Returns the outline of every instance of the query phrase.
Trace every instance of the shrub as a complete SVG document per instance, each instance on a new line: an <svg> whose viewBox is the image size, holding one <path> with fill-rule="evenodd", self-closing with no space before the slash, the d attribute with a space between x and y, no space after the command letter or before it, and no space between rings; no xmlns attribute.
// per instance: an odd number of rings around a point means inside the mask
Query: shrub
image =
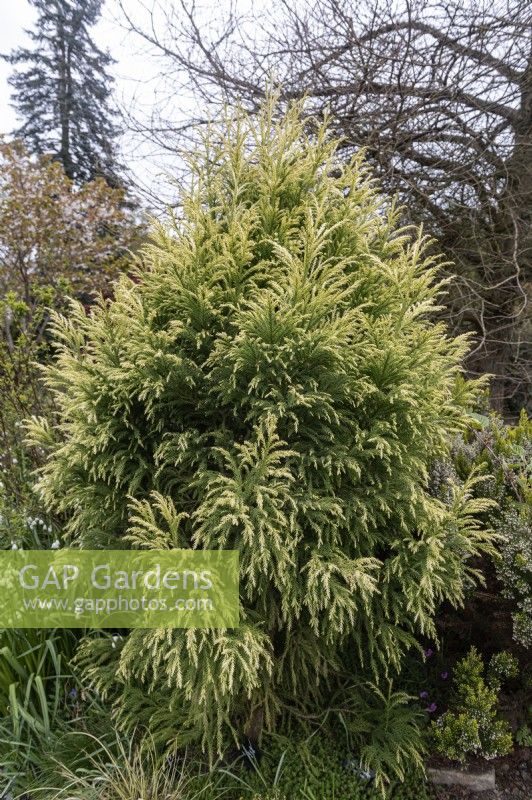
<svg viewBox="0 0 532 800"><path fill-rule="evenodd" d="M532 647L532 512L530 507L516 506L503 513L496 526L497 532L501 534L500 557L497 561L497 574L503 585L503 596L515 601L517 609L512 615L513 623L513 635L515 640L524 647Z"/></svg>
<svg viewBox="0 0 532 800"><path fill-rule="evenodd" d="M431 724L432 739L436 752L452 760L464 762L468 756L480 756L488 760L506 754L512 749L512 736L507 722L497 718L497 704L502 678L512 678L517 674L517 663L509 653L502 653L492 657L488 670L487 680L484 676L485 670L483 662L476 649L472 647L469 652L456 666L453 680L454 696L450 709Z"/></svg>
<svg viewBox="0 0 532 800"><path fill-rule="evenodd" d="M457 490L449 507L429 495L428 463L445 453L449 434L463 429L473 389L460 378L465 340L452 338L429 318L442 288L436 282L437 264L420 233L397 228L398 212L382 202L359 156L346 166L339 163L325 123L310 139L294 105L278 123L270 101L257 122L241 114L207 133L203 150L190 156L191 186L182 197L184 216L156 229L139 262L135 279L121 278L113 302L102 302L89 316L75 303L70 318L54 318L60 355L46 377L59 409L58 425L36 420L30 427L30 440L50 453L38 484L49 509L67 515L65 539L79 547L238 548L241 568L241 626L234 630L135 630L113 650L106 639L87 641L79 656L88 678L115 701L123 720L136 721L129 699L134 692L162 692L168 729L173 724L181 743L197 738L212 752L222 750L228 737L257 736L263 723L272 730L279 715L323 706L342 677L366 669L377 680L400 667L403 655L423 635L434 636L434 613L444 599L458 605L475 574L469 558L490 547L490 537L472 518L485 505L472 500L470 486Z"/></svg>
<svg viewBox="0 0 532 800"><path fill-rule="evenodd" d="M61 165L48 156L32 157L20 141L8 142L0 140L0 254L2 265L0 288L2 296L9 291L15 292L20 299L31 305L35 287L56 287L61 279L67 279L74 291L90 292L96 288L104 288L129 262L127 251L138 240L139 230L124 203L124 191L110 187L101 177L78 187L66 176Z"/></svg>
<svg viewBox="0 0 532 800"><path fill-rule="evenodd" d="M453 442L452 453L455 472L462 480L468 477L473 470L482 469L489 478L489 483L482 485L482 490L496 500L502 508L518 503L526 505L532 503L532 420L528 419L526 412L522 410L518 422L514 425L505 424L501 418L492 413L489 417L476 414L471 415L471 425L464 435L457 436Z"/></svg>
<svg viewBox="0 0 532 800"><path fill-rule="evenodd" d="M516 425L507 425L497 416L472 415L472 424L468 431L454 438L452 449L452 459L436 462L431 471L431 492L446 503L452 498L454 489L476 472L484 473L485 479L477 484L476 495L488 495L496 503L489 513L489 522L498 535L498 546L494 564L497 577L502 585L502 597L514 601L513 624L513 637L521 646L528 647L532 644L532 484L532 422L523 410Z"/></svg>

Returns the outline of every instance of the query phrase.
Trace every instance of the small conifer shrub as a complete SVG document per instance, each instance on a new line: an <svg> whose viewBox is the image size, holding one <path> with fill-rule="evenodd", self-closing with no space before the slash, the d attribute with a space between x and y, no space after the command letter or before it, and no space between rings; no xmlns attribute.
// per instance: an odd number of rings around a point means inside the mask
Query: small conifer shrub
<svg viewBox="0 0 532 800"><path fill-rule="evenodd" d="M182 198L182 216L157 227L142 254L134 279L120 278L112 302L103 302L89 316L76 304L69 318L55 317L58 357L45 377L59 407L57 425L35 420L30 429L31 439L50 453L39 484L49 509L66 516L65 540L78 547L110 547L239 549L241 570L241 626L233 630L135 630L113 647L108 637L88 639L79 656L89 678L104 692L110 693L124 722L137 723L140 705L149 706L151 693L160 692L165 707L153 712L168 735L177 729L180 742L197 737L213 752L223 748L225 738L272 728L281 714L319 707L347 673L372 674L375 681L399 668L404 654L422 636L434 637L434 614L443 599L458 605L475 573L467 560L489 546L489 536L473 519L483 501L472 500L466 484L447 506L428 493L428 468L433 459L445 455L447 438L464 426L472 389L461 379L461 361L467 346L429 319L441 289L436 280L437 263L420 232L399 229L397 211L382 201L360 157L341 165L325 123L308 135L296 104L278 119L271 99L256 120L239 114L208 130L202 148L190 157L190 183Z"/></svg>
<svg viewBox="0 0 532 800"><path fill-rule="evenodd" d="M494 655L489 664L486 677L484 664L477 650L473 646L467 655L457 664L453 680L454 693L450 709L431 724L432 743L436 752L452 760L465 762L467 757L478 756L489 759L508 754L512 748L512 736L508 722L497 715L497 708L502 681L517 677L518 665L516 660L509 652L502 652Z"/></svg>

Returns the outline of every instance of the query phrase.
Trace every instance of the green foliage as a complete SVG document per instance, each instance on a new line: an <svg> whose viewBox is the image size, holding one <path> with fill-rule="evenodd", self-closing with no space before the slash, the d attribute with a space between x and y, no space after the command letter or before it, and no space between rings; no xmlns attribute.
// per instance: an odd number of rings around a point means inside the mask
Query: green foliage
<svg viewBox="0 0 532 800"><path fill-rule="evenodd" d="M383 794L369 771L361 762L357 752L347 747L342 725L336 728L314 730L313 734L303 737L299 734L294 734L288 738L283 736L268 737L265 741L261 761L252 761L252 769L244 769L237 764L222 770L223 780L216 784L228 792L229 798L244 800L382 800ZM412 764L403 780L394 779L388 786L385 796L391 800L425 800L428 796L422 773Z"/></svg>
<svg viewBox="0 0 532 800"><path fill-rule="evenodd" d="M403 784L409 775L422 773L424 745L420 725L425 715L408 704L413 698L401 691L394 691L390 680L384 689L372 684L357 686L346 692L339 715L347 733L349 749L358 754L362 770L374 775L375 787L384 793L391 779Z"/></svg>
<svg viewBox="0 0 532 800"><path fill-rule="evenodd" d="M472 415L472 426L466 433L455 438L452 450L452 462L441 462L435 465L432 476L432 490L440 499L447 500L452 487L480 472L485 473L486 479L478 484L476 495L490 496L498 504L490 512L490 522L498 536L498 551L494 560L497 576L501 583L503 597L514 601L513 624L514 639L525 648L532 645L532 423L523 409L516 425L507 425L497 416Z"/></svg>
<svg viewBox="0 0 532 800"><path fill-rule="evenodd" d="M35 292L39 297L32 309L26 302L19 299L15 292L8 292L0 301L0 319L6 320L0 340L0 542L2 547L18 544L28 538L28 519L42 516L42 506L33 490L34 478L31 474L37 453L30 452L24 444L24 432L21 421L31 413L48 414L51 409L50 399L39 384L36 362L46 359L50 352L50 345L45 336L45 330L49 316L45 303L59 304L57 293L37 287Z"/></svg>
<svg viewBox="0 0 532 800"><path fill-rule="evenodd" d="M516 678L519 674L519 665L517 659L510 653L506 651L502 651L493 655L489 663L487 671L487 680L490 685L498 689L503 682Z"/></svg>
<svg viewBox="0 0 532 800"><path fill-rule="evenodd" d="M69 702L68 693L74 686L75 680L68 666L68 660L75 648L75 636L69 631L58 632L32 629L26 631L6 629L0 632L0 743L2 747L2 765L5 776L15 779L39 763L39 750L49 746L59 727Z"/></svg>
<svg viewBox="0 0 532 800"><path fill-rule="evenodd" d="M99 713L84 729L82 725L63 734L52 749L41 752L42 768L38 778L25 781L18 785L31 796L32 792L46 800L58 800L63 797L75 800L137 800L142 797L164 800L248 800L379 800L383 796L351 751L345 745L345 737L338 738L321 728L306 736L299 731L289 736L266 736L260 762L252 758L245 767L241 760L229 764L220 762L210 771L195 752L168 757L161 754L150 736L135 735L127 741L114 730L104 709ZM428 800L428 791L420 772L410 769L404 781L393 780L385 796L391 800ZM107 733L92 733L96 720L100 728L104 719L108 727Z"/></svg>
<svg viewBox="0 0 532 800"><path fill-rule="evenodd" d="M28 784L28 791L38 790L38 796L44 800L59 800L64 797L70 800L202 800L214 800L222 795L213 789L211 780L206 773L198 777L186 758L172 761L162 758L149 738L139 742L134 738L126 742L115 731L111 737L97 737L88 732L74 732L67 733L62 741L77 739L77 752L74 761L68 761L59 753L53 763L52 783L47 785L45 775L32 785Z"/></svg>
<svg viewBox="0 0 532 800"><path fill-rule="evenodd" d="M400 666L405 652L423 636L435 636L434 615L443 600L458 605L476 574L471 558L491 548L489 535L476 519L489 505L472 497L473 483L458 488L448 506L428 494L428 464L447 453L448 436L465 428L473 388L459 378L466 341L451 338L429 319L442 288L436 281L438 264L420 233L398 229L398 212L382 202L359 156L346 166L338 162L326 123L309 139L297 104L277 123L271 100L256 121L242 113L207 131L203 149L190 157L191 183L183 198L183 216L155 229L152 244L144 249L135 279L121 278L112 302L101 302L90 316L75 303L69 318L53 318L60 354L45 376L58 408L58 424L33 420L29 440L50 454L38 484L49 510L66 516L65 540L79 547L236 548L241 554L241 626L235 630L135 630L113 649L106 638L90 638L78 655L87 678L111 701L122 724L132 726L140 694L163 693L172 746L199 739L211 755L223 751L229 738L239 740L248 723L263 714L266 729L272 730L280 716L324 708L341 680L364 667L377 683Z"/></svg>
<svg viewBox="0 0 532 800"><path fill-rule="evenodd" d="M468 756L480 756L488 760L506 754L512 750L512 736L507 722L497 718L497 706L501 679L514 677L518 673L517 662L509 653L502 653L493 657L489 665L487 681L484 676L485 670L484 663L476 650L473 646L467 655L456 665L453 680L454 696L450 709L432 723L431 729L432 741L436 752L452 760L464 762Z"/></svg>
<svg viewBox="0 0 532 800"><path fill-rule="evenodd" d="M512 615L513 621L513 635L515 640L524 647L532 647L532 505L526 506L517 506L504 511L499 520L496 527L502 538L500 546L500 556L496 563L498 576L503 585L503 596L515 601L517 608Z"/></svg>
<svg viewBox="0 0 532 800"><path fill-rule="evenodd" d="M526 724L519 727L515 734L515 740L518 745L522 747L532 747L532 726Z"/></svg>
<svg viewBox="0 0 532 800"><path fill-rule="evenodd" d="M452 451L454 468L459 478L465 479L474 471L483 470L489 477L489 483L482 487L483 491L496 500L503 509L515 503L528 506L532 501L532 420L528 419L526 412L522 410L517 424L513 425L504 424L503 420L493 413L488 417L480 415L471 415L472 424L468 431L454 440Z"/></svg>
<svg viewBox="0 0 532 800"><path fill-rule="evenodd" d="M518 720L520 724L516 732L514 737L517 744L522 747L532 747L532 697L530 691L532 687L532 677L530 673L530 667L524 669L524 673L521 677L527 691L525 701L521 704L520 713Z"/></svg>

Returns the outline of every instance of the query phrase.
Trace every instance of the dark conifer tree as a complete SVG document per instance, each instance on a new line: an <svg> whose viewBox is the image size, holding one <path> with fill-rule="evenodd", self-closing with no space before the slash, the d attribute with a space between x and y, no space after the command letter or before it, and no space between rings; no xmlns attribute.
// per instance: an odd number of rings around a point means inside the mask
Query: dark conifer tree
<svg viewBox="0 0 532 800"><path fill-rule="evenodd" d="M119 183L115 144L119 129L116 123L116 112L111 103L112 78L106 70L114 60L94 43L90 30L100 17L103 0L29 0L39 13L35 30L29 32L34 47L17 49L5 59L20 67L10 78L10 84L13 88L13 103L23 124L14 134L23 139L31 151L39 154L51 152L63 166L67 175L79 184L103 175L112 186Z"/></svg>

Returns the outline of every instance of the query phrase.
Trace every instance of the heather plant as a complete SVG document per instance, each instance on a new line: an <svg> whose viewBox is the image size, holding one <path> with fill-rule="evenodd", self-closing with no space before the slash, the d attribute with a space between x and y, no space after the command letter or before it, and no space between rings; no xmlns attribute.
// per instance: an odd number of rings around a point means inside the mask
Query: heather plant
<svg viewBox="0 0 532 800"><path fill-rule="evenodd" d="M516 424L506 424L496 413L488 416L472 414L472 423L466 433L455 438L452 447L452 456L454 471L458 478L464 480L475 470L482 469L489 479L481 485L482 493L488 494L495 499L501 508L509 507L515 504L528 505L532 502L532 422L523 408Z"/></svg>
<svg viewBox="0 0 532 800"><path fill-rule="evenodd" d="M281 718L322 709L341 683L357 674L378 683L401 667L403 656L422 636L435 637L434 615L443 600L458 605L477 574L471 558L491 548L490 535L475 519L487 504L473 497L470 482L456 488L448 505L428 493L429 464L446 453L448 438L464 428L474 388L461 379L464 338L454 339L430 319L443 287L437 281L438 262L420 231L399 229L397 209L382 200L359 154L347 165L340 163L326 121L310 136L295 104L279 119L271 99L256 120L241 113L206 131L202 147L189 157L190 180L182 195L182 213L157 226L139 258L135 275L118 280L112 301L101 301L89 316L74 302L70 316L53 318L58 355L45 377L58 409L58 424L35 419L30 428L30 441L49 453L38 485L49 510L66 516L65 541L77 547L237 549L240 553L241 627L228 630L135 630L113 645L108 638L91 637L81 648L77 662L101 694L112 701L120 724L137 725L140 704L173 746L197 740L213 755L246 734L253 740Z"/></svg>
<svg viewBox="0 0 532 800"><path fill-rule="evenodd" d="M497 560L497 573L503 587L502 592L503 596L514 601L517 609L512 614L514 639L524 647L532 647L532 511L530 507L515 505L503 512L495 528L501 536L500 554Z"/></svg>
<svg viewBox="0 0 532 800"><path fill-rule="evenodd" d="M479 481L475 492L476 496L489 496L495 501L490 514L493 520L499 519L501 510L517 504L522 505L530 504L532 500L531 482L532 476L532 423L523 409L516 424L507 424L495 413L488 414L470 413L470 422L467 429L454 437L451 444L450 458L435 461L432 465L430 487L433 494L447 503L452 497L451 485L462 483L473 474L484 475L484 481Z"/></svg>
<svg viewBox="0 0 532 800"><path fill-rule="evenodd" d="M475 490L476 496L490 497L494 502L486 520L497 533L497 552L494 558L494 571L500 584L502 597L513 602L513 639L524 647L530 647L532 640L532 423L523 409L516 424L510 425L494 414L488 416L472 414L472 423L468 430L454 438L451 450L451 458L437 461L432 465L430 487L432 493L444 502L452 501L454 490L475 473L485 477L478 481Z"/></svg>

